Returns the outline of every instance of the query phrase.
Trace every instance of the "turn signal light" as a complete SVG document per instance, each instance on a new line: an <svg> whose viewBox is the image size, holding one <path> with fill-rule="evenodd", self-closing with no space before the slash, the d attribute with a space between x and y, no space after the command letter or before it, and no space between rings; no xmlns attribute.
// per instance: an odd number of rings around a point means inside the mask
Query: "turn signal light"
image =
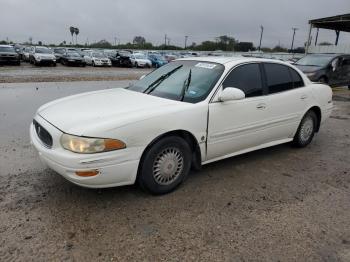
<svg viewBox="0 0 350 262"><path fill-rule="evenodd" d="M92 170L88 171L77 171L74 173L78 176L83 177L90 177L95 176L99 174L99 171L97 170Z"/></svg>

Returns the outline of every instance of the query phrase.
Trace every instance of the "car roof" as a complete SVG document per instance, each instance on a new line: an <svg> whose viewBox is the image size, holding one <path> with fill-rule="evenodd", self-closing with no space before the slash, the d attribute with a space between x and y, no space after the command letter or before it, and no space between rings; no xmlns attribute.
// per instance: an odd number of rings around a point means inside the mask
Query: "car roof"
<svg viewBox="0 0 350 262"><path fill-rule="evenodd" d="M213 56L210 56L206 57L195 57L181 58L176 60L179 61L194 61L209 62L221 64L226 65L224 64L236 63L234 64L245 62L263 62L278 63L282 64L289 65L289 64L279 60L274 59L270 59L251 57L236 56L234 57L224 57L220 56L220 57Z"/></svg>

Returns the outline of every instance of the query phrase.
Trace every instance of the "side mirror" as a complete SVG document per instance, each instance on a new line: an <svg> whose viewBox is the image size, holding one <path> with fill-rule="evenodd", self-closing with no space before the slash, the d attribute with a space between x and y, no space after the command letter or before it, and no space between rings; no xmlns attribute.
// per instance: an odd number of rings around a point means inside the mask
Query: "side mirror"
<svg viewBox="0 0 350 262"><path fill-rule="evenodd" d="M147 75L143 75L138 79L141 80Z"/></svg>
<svg viewBox="0 0 350 262"><path fill-rule="evenodd" d="M219 96L219 101L223 102L227 101L236 100L241 100L245 98L245 93L241 90L237 88L231 87L226 87L221 93Z"/></svg>

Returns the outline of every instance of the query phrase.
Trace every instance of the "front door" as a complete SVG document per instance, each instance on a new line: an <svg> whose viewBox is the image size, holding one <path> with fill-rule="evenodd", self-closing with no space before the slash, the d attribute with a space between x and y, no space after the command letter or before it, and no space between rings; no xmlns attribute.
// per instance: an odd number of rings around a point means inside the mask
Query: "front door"
<svg viewBox="0 0 350 262"><path fill-rule="evenodd" d="M233 87L241 89L246 94L246 99L220 102L215 99L209 106L208 132L207 145L207 161L224 156L232 154L236 152L265 143L265 136L262 134L266 124L266 99L264 95L264 86L262 81L261 66L257 63L251 63L239 66L229 73L227 77L223 82L222 89L229 87Z"/></svg>

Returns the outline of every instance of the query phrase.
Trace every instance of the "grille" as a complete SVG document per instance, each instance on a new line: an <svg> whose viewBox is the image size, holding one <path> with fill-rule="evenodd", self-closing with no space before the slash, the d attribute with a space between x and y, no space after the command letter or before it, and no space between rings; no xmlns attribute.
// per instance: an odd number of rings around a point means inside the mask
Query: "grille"
<svg viewBox="0 0 350 262"><path fill-rule="evenodd" d="M46 147L51 148L53 143L52 138L52 137L48 131L44 128L35 120L33 120L33 122L37 135L42 142Z"/></svg>

